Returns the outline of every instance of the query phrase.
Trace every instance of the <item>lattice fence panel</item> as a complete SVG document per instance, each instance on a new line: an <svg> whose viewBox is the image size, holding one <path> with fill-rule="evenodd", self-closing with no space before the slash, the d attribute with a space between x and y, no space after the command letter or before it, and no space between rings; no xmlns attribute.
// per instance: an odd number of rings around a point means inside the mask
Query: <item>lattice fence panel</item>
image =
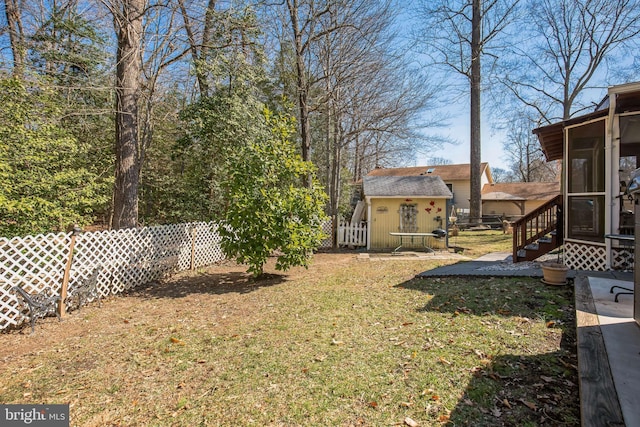
<svg viewBox="0 0 640 427"><path fill-rule="evenodd" d="M219 244L220 238L215 224L202 222L130 229L81 233L75 237L74 255L69 277L69 289L87 280L95 268L99 269L97 287L102 296L119 293L123 291L191 267L192 257L196 268L225 259ZM31 293L41 292L48 287L55 293L59 294L69 253L72 235L60 233L9 239L0 239L0 329L25 321L18 309L18 301L11 290L14 285L19 285Z"/></svg>
<svg viewBox="0 0 640 427"><path fill-rule="evenodd" d="M565 264L570 268L578 270L605 271L606 269L606 248L602 246L575 243L571 242L565 242L564 246L565 250L564 254L565 260Z"/></svg>
<svg viewBox="0 0 640 427"><path fill-rule="evenodd" d="M18 309L19 302L12 291L12 287L17 285L32 293L41 292L48 288L58 294L69 252L71 234L58 233L23 237L17 237L10 239L0 238L0 329L17 324L24 320Z"/></svg>
<svg viewBox="0 0 640 427"><path fill-rule="evenodd" d="M333 227L333 223L332 219L327 219L329 220L324 221L322 225L322 229L327 236L321 243L320 248L324 249L333 248L334 236Z"/></svg>
<svg viewBox="0 0 640 427"><path fill-rule="evenodd" d="M76 245L77 254L74 258L74 267L78 281L86 278L97 265L101 269L98 277L98 288L102 295L115 294L162 277L179 270L180 260L184 248L190 252L190 237L188 224L175 224L173 225L106 231L94 233L86 233L80 236Z"/></svg>
<svg viewBox="0 0 640 427"><path fill-rule="evenodd" d="M194 248L194 268L196 268L212 264L223 260L225 257L220 246L221 236L217 233L218 228L217 224L201 222L203 223L193 223L191 224L194 230L195 239ZM189 268L188 263L186 268Z"/></svg>
<svg viewBox="0 0 640 427"><path fill-rule="evenodd" d="M622 246L621 247L612 249L612 255L611 268L615 270L630 271L634 271L634 248L631 246L626 247Z"/></svg>

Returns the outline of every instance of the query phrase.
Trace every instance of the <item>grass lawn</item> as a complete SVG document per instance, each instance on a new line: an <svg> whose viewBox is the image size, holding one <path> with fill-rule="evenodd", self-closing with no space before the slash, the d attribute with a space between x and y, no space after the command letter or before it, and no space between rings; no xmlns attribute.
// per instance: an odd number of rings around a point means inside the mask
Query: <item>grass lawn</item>
<svg viewBox="0 0 640 427"><path fill-rule="evenodd" d="M474 231L467 230L460 231L458 236L449 236L449 247L459 247L464 249L463 255L475 258L488 253L497 252L512 252L512 245L513 235L504 234L501 230L492 230Z"/></svg>
<svg viewBox="0 0 640 427"><path fill-rule="evenodd" d="M188 426L211 425L336 426L451 425L490 426L579 425L579 408L576 368L573 293L571 287L549 287L532 278L468 278L414 279L414 275L448 261L360 261L354 253L317 254L309 270L295 269L282 275L269 268L267 277L254 281L242 267L230 263L178 276L124 295L107 298L100 309L94 304L70 314L61 324L53 318L37 323L35 335L29 335L30 328L1 334L0 365L0 403L70 403L71 426Z"/></svg>

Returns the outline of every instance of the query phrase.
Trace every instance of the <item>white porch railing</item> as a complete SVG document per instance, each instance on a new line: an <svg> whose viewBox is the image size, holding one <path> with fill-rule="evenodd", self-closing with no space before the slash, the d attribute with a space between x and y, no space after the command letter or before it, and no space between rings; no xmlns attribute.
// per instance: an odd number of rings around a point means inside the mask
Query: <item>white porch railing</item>
<svg viewBox="0 0 640 427"><path fill-rule="evenodd" d="M338 225L337 235L338 245L341 246L367 246L367 223L363 221L355 223L350 223L342 220Z"/></svg>

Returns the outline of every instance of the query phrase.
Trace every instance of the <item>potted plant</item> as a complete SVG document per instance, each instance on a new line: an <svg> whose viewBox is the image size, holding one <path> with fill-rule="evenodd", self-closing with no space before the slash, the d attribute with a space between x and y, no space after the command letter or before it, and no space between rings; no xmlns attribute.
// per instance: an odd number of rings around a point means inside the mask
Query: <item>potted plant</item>
<svg viewBox="0 0 640 427"><path fill-rule="evenodd" d="M543 274L543 283L551 285L565 285L567 282L566 278L569 268L563 263L560 254L562 253L558 250L558 256L556 261L546 261L541 263L541 266Z"/></svg>

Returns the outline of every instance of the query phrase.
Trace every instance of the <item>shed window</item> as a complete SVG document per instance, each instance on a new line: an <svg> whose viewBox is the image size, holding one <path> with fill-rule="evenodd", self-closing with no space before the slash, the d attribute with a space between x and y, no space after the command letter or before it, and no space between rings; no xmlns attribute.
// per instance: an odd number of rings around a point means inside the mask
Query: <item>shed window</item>
<svg viewBox="0 0 640 427"><path fill-rule="evenodd" d="M417 222L417 204L400 204L400 232L412 233L418 231Z"/></svg>

